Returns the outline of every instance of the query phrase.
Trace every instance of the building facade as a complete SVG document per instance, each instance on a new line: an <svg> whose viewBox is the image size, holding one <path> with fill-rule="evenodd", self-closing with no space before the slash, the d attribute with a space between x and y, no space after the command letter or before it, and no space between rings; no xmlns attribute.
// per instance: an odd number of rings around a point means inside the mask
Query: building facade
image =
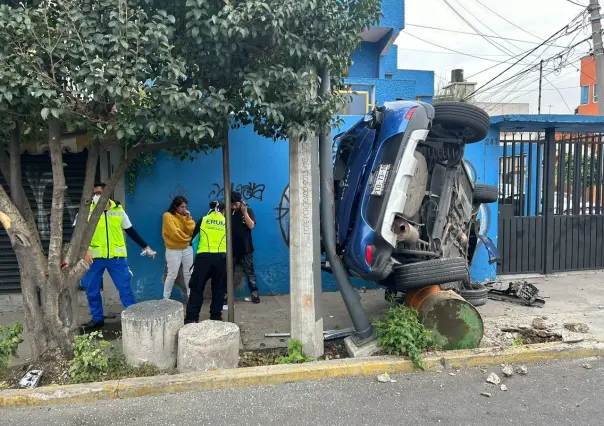
<svg viewBox="0 0 604 426"><path fill-rule="evenodd" d="M580 80L581 94L580 105L578 108L578 115L598 115L598 100L596 78L595 58L592 54L581 59L581 71Z"/></svg>

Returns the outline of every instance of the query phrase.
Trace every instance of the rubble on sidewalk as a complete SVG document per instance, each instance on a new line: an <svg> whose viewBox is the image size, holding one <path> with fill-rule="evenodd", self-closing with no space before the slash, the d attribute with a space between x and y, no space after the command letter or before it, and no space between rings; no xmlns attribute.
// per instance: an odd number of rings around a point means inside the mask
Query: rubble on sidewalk
<svg viewBox="0 0 604 426"><path fill-rule="evenodd" d="M513 374L513 369L509 366L504 366L502 369L502 374L506 377L512 377L514 373Z"/></svg>
<svg viewBox="0 0 604 426"><path fill-rule="evenodd" d="M489 383L495 385L497 385L501 383L501 380L498 375L492 372L493 373L490 373L486 380L488 384Z"/></svg>
<svg viewBox="0 0 604 426"><path fill-rule="evenodd" d="M564 328L572 332L577 333L581 333L585 334L589 333L589 326L583 323L564 323Z"/></svg>
<svg viewBox="0 0 604 426"><path fill-rule="evenodd" d="M526 366L522 365L523 366L518 366L516 369L516 373L520 375L527 375L528 373L528 369Z"/></svg>

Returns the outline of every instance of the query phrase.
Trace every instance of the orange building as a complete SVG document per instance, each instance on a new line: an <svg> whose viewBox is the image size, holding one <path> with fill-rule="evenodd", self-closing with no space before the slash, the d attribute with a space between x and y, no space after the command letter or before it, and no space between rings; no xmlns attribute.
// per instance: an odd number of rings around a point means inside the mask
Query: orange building
<svg viewBox="0 0 604 426"><path fill-rule="evenodd" d="M598 115L598 102L596 78L596 72L594 56L592 54L581 59L581 73L580 77L581 95L581 101L578 110L578 115Z"/></svg>

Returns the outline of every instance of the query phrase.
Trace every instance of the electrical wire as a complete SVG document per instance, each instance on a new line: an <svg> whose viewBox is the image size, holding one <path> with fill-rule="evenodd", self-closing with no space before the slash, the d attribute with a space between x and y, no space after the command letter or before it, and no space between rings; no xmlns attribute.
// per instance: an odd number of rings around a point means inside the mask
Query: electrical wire
<svg viewBox="0 0 604 426"><path fill-rule="evenodd" d="M479 0L473 0L475 1L488 10L492 13L516 28L519 29L525 33L534 37L542 41L543 41L543 38L532 33L517 25L503 16L496 12L492 9Z"/></svg>
<svg viewBox="0 0 604 426"><path fill-rule="evenodd" d="M433 27L429 26L416 24L406 23L404 27L414 27L427 29L446 32L482 37L481 35L475 33L464 31L442 28ZM538 42L506 37L495 36L493 35L483 34L484 37L499 39L517 42L522 43L532 44L536 45L541 43ZM552 46L561 48L565 48L565 46L559 45L552 45Z"/></svg>
<svg viewBox="0 0 604 426"><path fill-rule="evenodd" d="M512 52L504 46L484 36L485 35L467 19L447 0L442 0L457 16L486 41L502 52L510 54L510 56L514 56L514 53ZM479 20L474 17L477 21Z"/></svg>
<svg viewBox="0 0 604 426"><path fill-rule="evenodd" d="M544 79L556 90L560 97L563 101L571 114L573 113L573 111L568 104L562 95L559 89L555 86L544 76Z"/></svg>
<svg viewBox="0 0 604 426"><path fill-rule="evenodd" d="M587 8L587 6L579 3L572 0L567 0L568 2L581 7Z"/></svg>
<svg viewBox="0 0 604 426"><path fill-rule="evenodd" d="M430 41L424 39L411 33L403 33L421 41L439 48L444 49L457 54L474 58L486 61L495 62L499 65L503 63L513 63L508 61L502 61L479 56L477 55L466 53L440 45ZM513 59L514 57L510 58ZM505 55L508 56L510 55Z"/></svg>

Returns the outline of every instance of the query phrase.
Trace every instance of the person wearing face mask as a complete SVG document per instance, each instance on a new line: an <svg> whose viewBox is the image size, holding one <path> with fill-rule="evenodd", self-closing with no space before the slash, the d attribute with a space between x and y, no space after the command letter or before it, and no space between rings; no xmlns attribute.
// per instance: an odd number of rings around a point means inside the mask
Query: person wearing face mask
<svg viewBox="0 0 604 426"><path fill-rule="evenodd" d="M224 215L224 203L217 201L211 201L209 213L197 223L193 236L199 235L199 242L190 283L190 294L186 309L185 324L198 322L203 301L203 294L207 280L211 279L212 300L210 306L210 320L222 321L222 311L225 294L226 266L226 221Z"/></svg>
<svg viewBox="0 0 604 426"><path fill-rule="evenodd" d="M91 321L81 326L80 333L85 334L104 327L103 304L101 294L101 284L104 271L108 271L118 291L122 303L126 308L136 303L130 286L132 275L127 263L127 253L124 232L138 245L148 253L154 252L137 233L120 203L110 199L106 205L96 228L87 253L86 258L90 264L90 269L81 281L82 287L86 290L91 316ZM93 196L88 218L90 217L98 202L105 187L105 183L95 183L93 191Z"/></svg>
<svg viewBox="0 0 604 426"><path fill-rule="evenodd" d="M187 199L181 196L176 196L173 200L167 212L163 214L162 223L162 235L166 249L166 259L167 271L164 286L164 291L163 295L164 299L169 299L181 265L183 269L184 287L188 289L191 276L191 270L193 263L193 254L191 243L194 229L196 225L190 213L187 209Z"/></svg>

